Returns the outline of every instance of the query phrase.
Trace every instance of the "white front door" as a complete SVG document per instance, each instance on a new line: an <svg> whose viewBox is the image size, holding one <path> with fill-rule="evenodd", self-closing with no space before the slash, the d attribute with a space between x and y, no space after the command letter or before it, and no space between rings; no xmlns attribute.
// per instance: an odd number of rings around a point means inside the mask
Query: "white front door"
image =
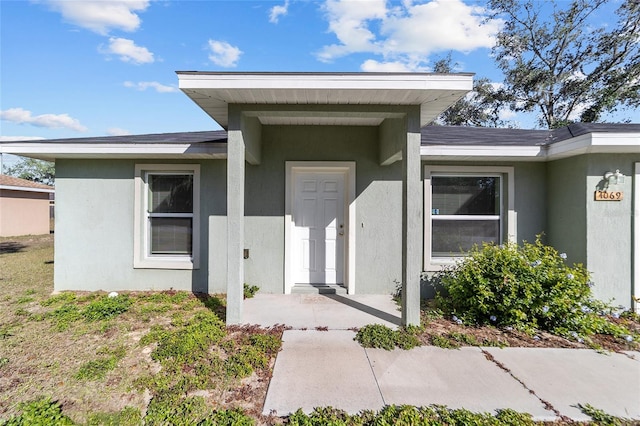
<svg viewBox="0 0 640 426"><path fill-rule="evenodd" d="M293 202L292 207L293 233L293 263L294 283L299 284L344 284L344 263L345 217L345 173L338 171L302 171L294 174Z"/></svg>

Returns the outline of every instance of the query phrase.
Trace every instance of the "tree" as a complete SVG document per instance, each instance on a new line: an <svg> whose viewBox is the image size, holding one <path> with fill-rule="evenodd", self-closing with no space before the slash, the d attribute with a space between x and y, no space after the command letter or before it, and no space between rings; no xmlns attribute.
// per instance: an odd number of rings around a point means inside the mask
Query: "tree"
<svg viewBox="0 0 640 426"><path fill-rule="evenodd" d="M509 123L501 118L501 112L505 107L507 100L505 96L505 92L495 87L493 83L487 78L474 79L472 91L466 96L454 104L444 112L436 119L435 123L442 125L472 126L483 127L508 127ZM440 73L449 73L453 72L457 65L452 63L451 53L444 58L438 60L434 63L433 72Z"/></svg>
<svg viewBox="0 0 640 426"><path fill-rule="evenodd" d="M55 167L54 163L30 158L22 158L19 162L5 171L7 175L49 185L53 185L55 178Z"/></svg>
<svg viewBox="0 0 640 426"><path fill-rule="evenodd" d="M640 0L623 0L616 12L617 25L610 27L596 23L596 13L603 13L608 4L607 0L573 0L561 3L562 8L555 2L532 0L489 0L489 6L493 11L492 18L507 17L504 27L498 35L493 53L499 67L505 75L504 90L510 95L509 104L513 111L540 111L539 124L551 128L556 128L576 120L586 122L600 121L604 114L613 112L620 108L636 108L640 106Z"/></svg>

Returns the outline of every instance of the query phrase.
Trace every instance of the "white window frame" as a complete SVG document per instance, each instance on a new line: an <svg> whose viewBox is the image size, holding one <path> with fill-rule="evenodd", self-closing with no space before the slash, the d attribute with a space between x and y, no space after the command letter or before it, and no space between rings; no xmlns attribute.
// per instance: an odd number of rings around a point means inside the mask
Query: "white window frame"
<svg viewBox="0 0 640 426"><path fill-rule="evenodd" d="M135 164L134 189L134 268L149 269L198 269L200 253L200 164ZM192 253L188 255L169 255L161 254L151 255L150 250L150 230L148 224L150 215L147 208L149 191L147 181L150 174L163 174L167 175L180 174L193 174L193 214L187 215L192 218Z"/></svg>
<svg viewBox="0 0 640 426"><path fill-rule="evenodd" d="M515 196L514 179L514 167L496 166L426 165L424 169L424 216L425 220L424 231L424 271L438 271L447 266L455 263L461 257L432 257L432 195L431 176L478 176L501 177L501 240L517 241L516 230ZM480 219L485 217L470 216L465 219ZM506 205L504 198L506 193Z"/></svg>

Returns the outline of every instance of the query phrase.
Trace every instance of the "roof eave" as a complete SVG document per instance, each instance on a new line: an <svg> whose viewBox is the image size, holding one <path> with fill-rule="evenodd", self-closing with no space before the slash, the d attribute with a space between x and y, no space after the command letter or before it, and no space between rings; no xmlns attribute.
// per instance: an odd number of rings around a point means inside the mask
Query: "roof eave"
<svg viewBox="0 0 640 426"><path fill-rule="evenodd" d="M415 73L239 73L179 71L178 76L180 89L222 127L228 128L228 104L312 105L353 105L355 109L360 105L421 105L421 125L428 124L443 111L470 91L473 85L473 73L447 74Z"/></svg>

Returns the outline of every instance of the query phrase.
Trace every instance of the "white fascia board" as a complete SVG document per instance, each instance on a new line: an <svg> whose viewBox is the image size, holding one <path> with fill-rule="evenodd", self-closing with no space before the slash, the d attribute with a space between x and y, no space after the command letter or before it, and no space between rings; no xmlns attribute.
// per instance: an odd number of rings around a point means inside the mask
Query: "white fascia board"
<svg viewBox="0 0 640 426"><path fill-rule="evenodd" d="M550 145L548 149L547 157L551 160L590 153L635 153L640 152L640 134L634 133L589 133Z"/></svg>
<svg viewBox="0 0 640 426"><path fill-rule="evenodd" d="M380 73L334 74L330 73L322 74L303 73L299 74L259 73L198 73L178 72L179 89L257 89L288 90L293 89L316 90L372 90L428 90L432 89L447 90L472 90L473 74L418 74L412 73L402 74Z"/></svg>
<svg viewBox="0 0 640 426"><path fill-rule="evenodd" d="M422 146L420 153L423 160L433 160L439 157L489 157L493 159L497 157L516 159L529 159L544 160L546 156L546 149L541 146L499 146L449 145L433 145L431 146Z"/></svg>
<svg viewBox="0 0 640 426"><path fill-rule="evenodd" d="M18 186L4 185L0 185L0 190L10 190L15 191L32 192L49 193L53 193L56 191L53 189L46 189L38 188L24 187Z"/></svg>
<svg viewBox="0 0 640 426"><path fill-rule="evenodd" d="M5 153L29 157L31 156L45 158L81 158L85 156L111 158L123 158L127 157L143 158L148 155L159 156L165 155L169 156L178 155L210 156L214 158L226 158L226 145L214 147L202 147L197 145L175 144L81 144L67 143L63 144L47 143L30 143L28 144L10 144L0 145L0 153Z"/></svg>

